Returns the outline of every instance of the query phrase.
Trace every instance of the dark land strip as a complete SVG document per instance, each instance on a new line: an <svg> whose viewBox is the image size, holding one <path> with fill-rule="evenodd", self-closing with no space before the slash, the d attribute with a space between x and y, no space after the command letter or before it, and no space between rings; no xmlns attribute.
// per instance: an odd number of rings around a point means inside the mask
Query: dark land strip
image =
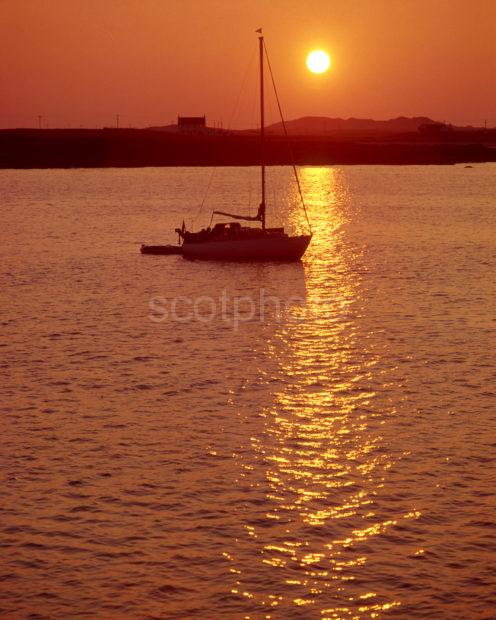
<svg viewBox="0 0 496 620"><path fill-rule="evenodd" d="M260 141L255 133L188 135L143 129L44 129L38 130L18 129L14 130L0 130L0 168L70 168L170 166L247 166L260 164ZM425 136L417 132L390 134L340 134L291 137L291 149L286 139L280 136L267 136L264 148L264 160L267 165L287 165L293 163L304 165L356 164L445 164L491 162L496 161L496 129L446 133L442 135Z"/></svg>

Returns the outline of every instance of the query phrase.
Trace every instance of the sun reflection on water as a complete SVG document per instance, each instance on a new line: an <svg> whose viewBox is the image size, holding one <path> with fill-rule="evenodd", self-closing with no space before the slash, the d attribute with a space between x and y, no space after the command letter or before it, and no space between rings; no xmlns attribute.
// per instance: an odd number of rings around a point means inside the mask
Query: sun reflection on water
<svg viewBox="0 0 496 620"><path fill-rule="evenodd" d="M369 588L363 575L374 541L403 518L417 518L416 513L385 519L376 514L376 497L384 483L385 475L393 460L383 447L380 434L381 412L374 404L379 378L375 370L377 358L359 325L361 303L360 272L360 250L349 245L343 232L349 198L342 171L329 168L306 168L300 171L314 230L313 240L305 260L306 309L293 320L278 325L267 346L268 354L278 360L280 370L272 405L262 412L265 422L263 432L251 438L251 462L243 462L241 479L263 497L257 517L244 525L245 537L239 544L256 546L260 561L256 569L245 567L233 557L236 585L231 592L251 597L261 610L277 608L284 617L300 617L298 608L312 608L313 618L372 618L400 604ZM303 228L302 214L295 209L291 214L295 228Z"/></svg>

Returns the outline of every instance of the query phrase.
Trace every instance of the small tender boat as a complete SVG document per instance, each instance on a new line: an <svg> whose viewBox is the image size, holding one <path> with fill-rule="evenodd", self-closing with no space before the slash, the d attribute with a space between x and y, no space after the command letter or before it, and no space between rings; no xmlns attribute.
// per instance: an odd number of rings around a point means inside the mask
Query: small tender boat
<svg viewBox="0 0 496 620"><path fill-rule="evenodd" d="M182 255L183 251L182 246L166 245L150 245L142 244L140 250L142 254L167 255L171 255L175 254L178 255Z"/></svg>

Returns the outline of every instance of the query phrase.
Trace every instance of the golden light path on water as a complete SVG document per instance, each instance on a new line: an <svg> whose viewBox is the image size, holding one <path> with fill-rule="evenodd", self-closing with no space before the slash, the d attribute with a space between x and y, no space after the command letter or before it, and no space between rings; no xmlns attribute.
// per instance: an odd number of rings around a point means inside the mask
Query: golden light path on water
<svg viewBox="0 0 496 620"><path fill-rule="evenodd" d="M225 553L233 578L232 595L247 597L264 612L264 618L283 617L374 618L401 603L360 584L374 541L401 520L417 518L419 513L414 511L386 518L376 514L376 500L393 459L381 443L382 414L392 415L394 411L381 411L374 402L385 379L378 367L378 355L373 350L359 322L363 308L359 270L360 252L347 244L340 231L346 223L347 190L341 171L328 168L306 168L301 171L302 183L306 190L314 235L304 273L304 302L293 308L292 316L281 322L268 343L268 356L274 358L279 368L272 405L263 411L264 430L251 438L251 454L245 459L239 455L241 469L239 484L263 494L260 500L261 512L243 524L244 532L238 540L239 547ZM249 556L259 558L250 567L237 559L237 550L243 555L249 549ZM304 221L295 204L292 220L296 228L304 228Z"/></svg>

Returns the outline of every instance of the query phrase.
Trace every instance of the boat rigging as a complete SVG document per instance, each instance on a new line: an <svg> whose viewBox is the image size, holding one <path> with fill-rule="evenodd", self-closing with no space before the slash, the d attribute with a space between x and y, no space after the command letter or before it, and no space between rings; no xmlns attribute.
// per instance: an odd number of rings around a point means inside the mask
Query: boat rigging
<svg viewBox="0 0 496 620"><path fill-rule="evenodd" d="M260 142L261 200L256 216L234 214L223 211L213 211L212 216L221 215L235 220L254 221L260 222L261 228L242 226L239 222L219 223L197 232L187 231L184 221L181 228L176 228L181 246L151 246L143 245L141 249L142 253L155 254L181 253L185 258L206 260L239 261L299 261L307 249L312 237L312 232L296 168L293 162L293 169L310 234L293 236L288 235L283 228L266 228L266 175L265 150L264 58L266 59L270 74L285 135L289 140L262 31L257 29L259 36Z"/></svg>

